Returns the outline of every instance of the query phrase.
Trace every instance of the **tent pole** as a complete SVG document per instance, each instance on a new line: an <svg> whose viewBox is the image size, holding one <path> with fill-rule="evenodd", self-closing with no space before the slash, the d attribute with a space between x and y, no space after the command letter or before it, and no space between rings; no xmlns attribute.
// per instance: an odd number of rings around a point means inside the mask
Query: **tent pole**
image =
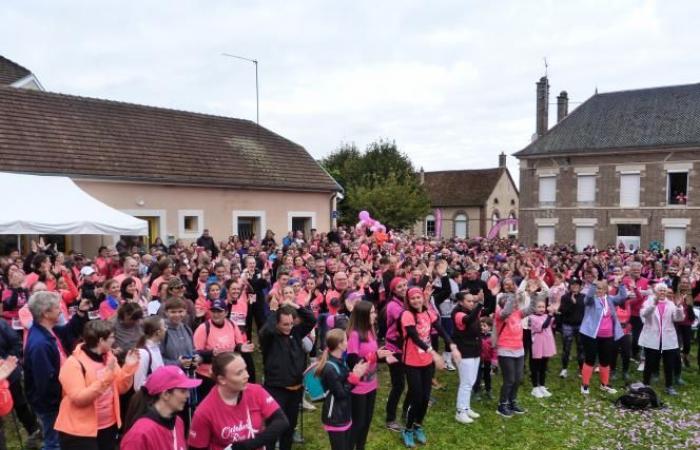
<svg viewBox="0 0 700 450"><path fill-rule="evenodd" d="M17 247L20 254L20 255L22 254L21 243L21 237L18 233L17 238Z"/></svg>

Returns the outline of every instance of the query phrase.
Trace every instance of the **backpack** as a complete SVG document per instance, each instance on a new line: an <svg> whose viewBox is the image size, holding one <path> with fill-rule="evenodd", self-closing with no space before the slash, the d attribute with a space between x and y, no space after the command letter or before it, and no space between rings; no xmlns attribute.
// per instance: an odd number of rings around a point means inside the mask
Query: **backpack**
<svg viewBox="0 0 700 450"><path fill-rule="evenodd" d="M314 362L305 371L303 377L303 384L306 391L312 401L319 401L324 399L328 393L323 386L320 377L316 376L315 372L319 362ZM336 371L340 376L340 369L335 362L327 361Z"/></svg>
<svg viewBox="0 0 700 450"><path fill-rule="evenodd" d="M627 392L618 398L615 402L616 406L632 410L645 410L653 408L660 408L664 404L660 402L657 395L653 389L641 383L634 383L629 387Z"/></svg>

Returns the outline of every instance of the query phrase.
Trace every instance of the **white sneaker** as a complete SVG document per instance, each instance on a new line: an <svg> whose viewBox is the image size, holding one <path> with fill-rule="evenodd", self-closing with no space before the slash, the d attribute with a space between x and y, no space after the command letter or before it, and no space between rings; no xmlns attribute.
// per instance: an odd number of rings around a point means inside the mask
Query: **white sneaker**
<svg viewBox="0 0 700 450"><path fill-rule="evenodd" d="M594 372L597 373L599 373L600 369L600 368L597 364L594 368Z"/></svg>
<svg viewBox="0 0 700 450"><path fill-rule="evenodd" d="M616 394L617 392L618 391L614 388L608 385L600 385L601 390L609 394Z"/></svg>
<svg viewBox="0 0 700 450"><path fill-rule="evenodd" d="M550 391L544 386L540 386L539 388L541 393L543 397L551 397L552 395Z"/></svg>
<svg viewBox="0 0 700 450"><path fill-rule="evenodd" d="M472 419L476 419L480 417L480 414L479 414L474 411L470 409L466 411L466 414Z"/></svg>
<svg viewBox="0 0 700 450"><path fill-rule="evenodd" d="M543 398L543 396L539 388L540 387L534 387L531 392L531 395L536 398Z"/></svg>
<svg viewBox="0 0 700 450"><path fill-rule="evenodd" d="M586 387L582 385L580 391L581 389L581 394L585 395L589 395L590 392L589 387Z"/></svg>
<svg viewBox="0 0 700 450"><path fill-rule="evenodd" d="M456 369L452 362L447 360L445 362L445 369L448 371L456 371Z"/></svg>
<svg viewBox="0 0 700 450"><path fill-rule="evenodd" d="M567 378L568 376L568 370L566 369L562 369L559 375L561 379L562 378Z"/></svg>
<svg viewBox="0 0 700 450"><path fill-rule="evenodd" d="M455 420L460 423L465 424L470 424L474 422L472 418L470 418L466 411L458 411L455 416Z"/></svg>
<svg viewBox="0 0 700 450"><path fill-rule="evenodd" d="M645 362L646 361L642 360L639 365L637 369L638 372L643 372L645 367Z"/></svg>

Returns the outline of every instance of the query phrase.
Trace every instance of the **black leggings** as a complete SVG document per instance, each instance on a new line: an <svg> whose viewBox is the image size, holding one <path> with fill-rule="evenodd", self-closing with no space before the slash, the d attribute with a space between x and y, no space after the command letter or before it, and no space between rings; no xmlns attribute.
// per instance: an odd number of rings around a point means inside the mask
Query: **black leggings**
<svg viewBox="0 0 700 450"><path fill-rule="evenodd" d="M530 364L531 380L533 387L545 386L545 381L547 370L548 362L549 358L542 358L534 359L534 358L530 360Z"/></svg>
<svg viewBox="0 0 700 450"><path fill-rule="evenodd" d="M582 334L581 337L583 342L584 352L584 363L590 366L594 366L597 358L601 367L609 367L612 361L615 349L615 342L613 337L597 338L592 338Z"/></svg>
<svg viewBox="0 0 700 450"><path fill-rule="evenodd" d="M644 384L649 385L653 374L658 373L661 360L663 358L665 385L668 388L672 386L673 382L673 375L676 362L678 355L678 349L664 350L656 350L648 348L644 348L645 356L645 365L643 375L643 380Z"/></svg>
<svg viewBox="0 0 700 450"><path fill-rule="evenodd" d="M386 408L386 422L388 423L396 420L396 412L400 399L405 387L405 365L401 362L397 362L389 365L390 378L391 388L388 396Z"/></svg>
<svg viewBox="0 0 700 450"><path fill-rule="evenodd" d="M29 435L35 432L38 428L37 418L30 408L27 401L22 384L21 380L18 376L18 379L10 383L9 388L13 401L15 413L16 411L17 416Z"/></svg>
<svg viewBox="0 0 700 450"><path fill-rule="evenodd" d="M293 441L293 437L297 422L299 411L303 396L303 389L293 390L289 390L283 387L274 387L264 386L268 392L276 401L287 418L289 422L289 428L280 436L279 443L279 450L291 450ZM270 445L267 449L275 449L275 445Z"/></svg>
<svg viewBox="0 0 700 450"><path fill-rule="evenodd" d="M422 367L405 366L405 371L408 388L407 395L410 401L406 421L406 429L410 430L414 428L414 425L421 425L426 415L432 387L432 380L435 371L435 367L432 362L430 365Z"/></svg>
<svg viewBox="0 0 700 450"><path fill-rule="evenodd" d="M615 343L614 349L614 353L613 357L611 361L611 370L615 372L617 365L617 357L619 354L621 359L622 365L622 373L628 373L629 371L630 362L632 345L632 335L628 334L624 334L622 338Z"/></svg>
<svg viewBox="0 0 700 450"><path fill-rule="evenodd" d="M509 404L515 402L517 398L518 389L523 379L524 369L524 356L518 357L514 357L498 356L499 366L503 379L500 395L500 404Z"/></svg>
<svg viewBox="0 0 700 450"><path fill-rule="evenodd" d="M639 339L641 332L643 328L643 322L640 316L630 316L630 323L632 327L632 357L639 359L640 355L640 348L638 344Z"/></svg>
<svg viewBox="0 0 700 450"><path fill-rule="evenodd" d="M483 379L484 385L484 389L487 393L491 393L491 365L490 361L486 362L481 361L479 371L478 371L476 380L472 389L473 393L478 393L481 389L481 382Z"/></svg>
<svg viewBox="0 0 700 450"><path fill-rule="evenodd" d="M113 450L116 448L117 440L117 425L112 425L114 426L99 430L96 437L85 437L70 435L65 433L59 432L59 435L61 450Z"/></svg>
<svg viewBox="0 0 700 450"><path fill-rule="evenodd" d="M376 399L377 390L364 394L352 394L351 398L352 404L352 411L351 446L348 448L359 450L364 450L373 415Z"/></svg>
<svg viewBox="0 0 700 450"><path fill-rule="evenodd" d="M351 429L344 431L328 431L330 446L331 450L352 450L351 437Z"/></svg>

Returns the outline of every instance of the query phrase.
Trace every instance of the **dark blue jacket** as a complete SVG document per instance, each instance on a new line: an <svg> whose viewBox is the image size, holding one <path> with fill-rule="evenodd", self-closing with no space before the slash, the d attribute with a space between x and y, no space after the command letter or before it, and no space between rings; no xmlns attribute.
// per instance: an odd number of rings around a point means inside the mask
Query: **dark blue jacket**
<svg viewBox="0 0 700 450"><path fill-rule="evenodd" d="M58 379L60 368L60 357L56 339L49 330L35 322L30 329L25 349L24 365L25 373L25 386L29 403L36 412L41 413L58 412L62 394L60 383ZM83 327L87 321L87 317L76 314L66 325L53 327L53 332L60 340L65 352L69 356L77 340L82 334Z"/></svg>
<svg viewBox="0 0 700 450"><path fill-rule="evenodd" d="M19 335L4 319L0 318L0 358L4 359L10 356L15 356L19 358L21 346ZM19 381L21 377L21 370L20 365L12 372L8 378L8 382L13 383Z"/></svg>

